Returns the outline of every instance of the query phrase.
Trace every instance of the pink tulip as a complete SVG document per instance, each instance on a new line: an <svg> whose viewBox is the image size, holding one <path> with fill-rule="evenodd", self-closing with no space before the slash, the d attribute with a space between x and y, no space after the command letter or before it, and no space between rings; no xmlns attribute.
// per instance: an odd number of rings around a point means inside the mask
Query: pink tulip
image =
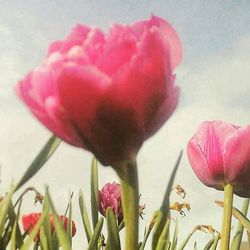
<svg viewBox="0 0 250 250"><path fill-rule="evenodd" d="M250 125L245 127L241 127L219 121L207 122L208 121L202 123L198 130L189 142L187 148L188 157L191 165L195 173L202 182L207 186L222 190L227 183L232 184L234 188L234 192L238 195L244 197L250 197Z"/></svg>
<svg viewBox="0 0 250 250"><path fill-rule="evenodd" d="M109 183L105 184L101 190L99 192L99 209L100 213L104 216L106 216L106 211L109 206L120 221L122 220L122 212L121 197L121 193L120 186L118 183L112 182L114 183Z"/></svg>
<svg viewBox="0 0 250 250"><path fill-rule="evenodd" d="M182 59L182 47L177 34L170 24L158 17L152 16L150 20L136 22L130 26L126 25L114 24L106 35L97 28L91 28L80 24L75 27L65 40L57 41L51 44L46 57L42 65L33 70L18 84L16 89L19 96L37 118L49 129L58 136L69 143L92 152L104 165L114 165L120 161L134 159L144 141L153 135L166 121L174 111L178 102L179 90L174 84L175 77L173 71Z"/></svg>

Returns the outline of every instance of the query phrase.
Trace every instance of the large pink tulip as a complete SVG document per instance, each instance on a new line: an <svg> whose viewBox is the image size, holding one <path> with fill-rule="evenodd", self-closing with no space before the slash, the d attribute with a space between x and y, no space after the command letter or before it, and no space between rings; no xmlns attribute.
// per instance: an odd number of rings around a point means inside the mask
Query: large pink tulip
<svg viewBox="0 0 250 250"><path fill-rule="evenodd" d="M234 192L238 195L244 197L250 197L250 125L245 127L241 127L219 121L209 122L207 121L202 123L198 130L188 143L187 150L189 161L195 173L202 182L206 185L217 189L222 190L227 183L232 184L234 188Z"/></svg>
<svg viewBox="0 0 250 250"><path fill-rule="evenodd" d="M57 41L51 44L43 64L30 72L17 86L17 93L36 117L49 129L59 137L71 144L91 151L105 165L114 165L120 161L133 159L145 140L154 134L166 121L175 109L178 102L179 90L174 84L175 77L173 71L180 62L182 57L182 47L177 34L170 24L158 17L152 16L150 20L136 22L130 26L126 25L114 24L106 35L97 28L91 28L80 24L75 27L65 40Z"/></svg>

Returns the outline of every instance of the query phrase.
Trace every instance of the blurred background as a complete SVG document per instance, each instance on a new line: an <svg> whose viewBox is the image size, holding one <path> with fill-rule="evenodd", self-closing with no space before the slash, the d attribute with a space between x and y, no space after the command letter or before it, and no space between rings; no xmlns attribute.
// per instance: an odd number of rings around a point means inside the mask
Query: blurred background
<svg viewBox="0 0 250 250"><path fill-rule="evenodd" d="M175 182L183 187L187 193L185 201L190 203L191 211L182 216L175 212L171 213L173 218L178 217L180 235L182 239L198 224L208 224L220 231L222 210L213 201L222 199L222 192L203 186L193 173L187 159L186 152L186 144L202 121L219 119L243 126L250 123L250 20L250 0L207 1L133 0L124 1L120 0L77 0L73 1L49 0L0 0L0 155L1 175L0 192L4 194L13 179L17 182L29 164L50 136L50 132L33 118L16 96L13 90L14 86L27 72L41 63L46 53L48 45L54 40L63 39L77 22L100 27L106 31L114 23L131 23L139 19L147 19L152 14L165 18L173 25L179 34L184 48L184 57L182 65L176 70L177 78L175 83L181 87L181 96L178 108L169 120L159 132L145 143L138 157L141 203L146 205L144 220L141 220L141 235L145 226L150 222L153 211L159 208L170 174L180 150L185 150ZM88 202L89 198L89 184L91 154L63 143L51 159L26 186L34 186L43 193L45 184L49 185L52 196L59 213L64 213L70 192L74 192L73 203L73 216L78 229L73 249L81 249L85 244L77 199L78 192L81 187ZM117 179L111 168L99 166L100 187L107 182L112 182ZM212 236L199 231L190 241L188 249L197 241L199 250ZM24 201L23 213L41 210L40 204L33 205L33 195L27 195ZM235 197L235 207L241 207L242 199ZM184 201L173 193L171 201ZM151 249L149 243L147 249Z"/></svg>

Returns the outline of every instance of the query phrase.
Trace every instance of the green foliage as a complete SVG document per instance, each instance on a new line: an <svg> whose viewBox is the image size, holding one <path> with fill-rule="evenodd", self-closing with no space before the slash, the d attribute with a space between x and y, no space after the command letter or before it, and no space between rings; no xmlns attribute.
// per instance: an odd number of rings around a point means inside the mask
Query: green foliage
<svg viewBox="0 0 250 250"><path fill-rule="evenodd" d="M28 180L34 176L56 150L60 143L59 139L53 136L43 148L39 154L32 163L16 186L12 186L7 194L0 201L0 249L21 250L35 249L40 250L71 250L73 245L72 238L72 218L73 214L72 205L73 193L70 197L66 209L65 216L68 218L66 228L64 222L60 219L47 187L46 189L41 210L41 216L31 232L25 233L20 227L20 213L23 202L23 196L30 190L37 192L32 188L28 188L23 191L20 197L16 197L15 191L23 186ZM82 225L84 229L87 241L87 246L83 249L92 250L122 250L120 233L126 225L118 220L112 209L108 208L106 212L106 217L100 216L99 209L98 167L96 159L93 159L91 166L91 184L90 188L91 198L89 206L85 201L83 192L80 189L78 197L79 208L82 220ZM153 217L148 226L145 227L143 238L138 245L138 250L144 250L149 239L152 233L152 250L181 250L186 248L192 236L200 229L198 225L187 236L181 243L178 236L180 229L177 218L174 223L170 218L169 206L170 208L169 198L176 173L181 159L182 153L181 151L173 170L160 209L154 213ZM233 208L233 215L239 222L235 236L232 241L230 250L239 250L244 228L250 234L250 221L246 216L250 201L246 199L241 210ZM214 250L218 248L218 243L220 239L220 233L217 232L215 236L205 245L204 250ZM196 241L191 248L198 249ZM223 202L218 202L219 205L223 206ZM174 226L171 226L173 222ZM105 226L107 230L104 230Z"/></svg>

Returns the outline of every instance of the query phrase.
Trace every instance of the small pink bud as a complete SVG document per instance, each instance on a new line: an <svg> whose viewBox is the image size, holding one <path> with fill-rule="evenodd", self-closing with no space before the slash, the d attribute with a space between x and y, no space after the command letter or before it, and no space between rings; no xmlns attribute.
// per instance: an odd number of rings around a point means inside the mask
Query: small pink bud
<svg viewBox="0 0 250 250"><path fill-rule="evenodd" d="M112 208L112 209L114 213L121 222L122 217L122 213L121 196L120 184L113 182L114 183L109 183L105 184L101 190L99 192L99 209L100 213L104 216L106 216L106 211L108 207Z"/></svg>

